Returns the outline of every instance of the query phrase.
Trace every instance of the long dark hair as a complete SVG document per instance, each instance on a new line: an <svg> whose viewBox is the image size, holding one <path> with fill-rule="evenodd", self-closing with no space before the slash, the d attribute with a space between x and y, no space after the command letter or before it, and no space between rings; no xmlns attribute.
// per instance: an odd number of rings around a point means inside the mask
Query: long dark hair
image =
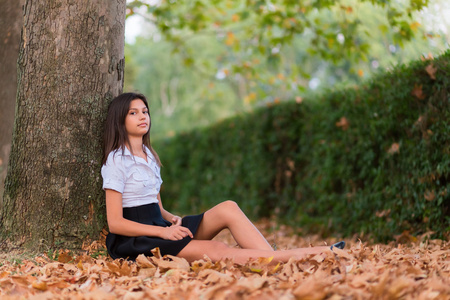
<svg viewBox="0 0 450 300"><path fill-rule="evenodd" d="M123 93L112 100L110 104L109 104L104 133L104 149L103 164L105 164L109 154L117 149L121 149L123 154L125 149L125 145L129 144L129 140L125 125L125 119L129 111L131 101L138 99L142 100L147 108L149 109L148 103L146 98L144 95L136 93ZM151 146L150 139L151 117L150 119L149 130L143 137L143 143L151 152L154 156L159 166L162 166L158 155L155 150Z"/></svg>

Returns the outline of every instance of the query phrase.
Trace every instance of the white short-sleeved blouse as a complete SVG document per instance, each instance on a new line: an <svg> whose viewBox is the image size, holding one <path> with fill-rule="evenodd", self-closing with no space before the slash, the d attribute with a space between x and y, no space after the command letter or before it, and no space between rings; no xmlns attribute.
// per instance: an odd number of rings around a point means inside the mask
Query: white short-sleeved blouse
<svg viewBox="0 0 450 300"><path fill-rule="evenodd" d="M158 196L162 182L160 174L160 169L153 155L148 148L144 148L147 155L147 161L140 157L133 156L126 146L124 152L120 149L114 151L109 154L105 165L102 166L101 172L103 179L103 189L111 189L116 191L122 193L122 207L134 207L147 204L158 203L157 194Z"/></svg>

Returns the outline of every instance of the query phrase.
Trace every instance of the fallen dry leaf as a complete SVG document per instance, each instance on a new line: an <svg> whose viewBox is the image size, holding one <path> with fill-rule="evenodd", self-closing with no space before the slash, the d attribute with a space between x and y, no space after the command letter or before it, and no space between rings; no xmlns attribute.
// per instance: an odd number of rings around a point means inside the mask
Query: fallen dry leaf
<svg viewBox="0 0 450 300"><path fill-rule="evenodd" d="M400 146L398 143L393 143L387 151L389 155L390 153L391 155L399 152Z"/></svg>
<svg viewBox="0 0 450 300"><path fill-rule="evenodd" d="M428 74L429 74L430 78L434 80L436 79L435 75L437 71L437 67L435 67L432 63L428 65L425 69Z"/></svg>
<svg viewBox="0 0 450 300"><path fill-rule="evenodd" d="M307 300L320 300L325 298L327 294L325 290L326 286L321 281L316 278L312 277L310 277L304 281L297 287L295 288L293 292L294 296L298 299Z"/></svg>
<svg viewBox="0 0 450 300"><path fill-rule="evenodd" d="M229 258L214 263L207 257L189 264L186 260L171 256L162 257L157 248L153 257L140 256L133 262L101 256L94 258L84 253L70 255L66 250L59 252L72 258L62 256L66 262L54 261L43 255L33 259L23 260L19 263L12 258L10 253L0 253L0 299L229 299L333 299L450 299L450 245L448 241L430 239L431 232L416 237L407 231L395 237L396 241L387 245L379 244L371 245L366 242L347 240L347 246L344 250L338 249L299 260L292 258L286 263L275 264L270 258L253 259L242 265L236 264ZM272 230L277 227L272 221L266 220L257 224L271 243L276 243L280 249L325 244L318 236L300 237L294 234L295 230L285 226L278 226L280 230ZM225 231L215 238L232 244L232 236ZM98 241L94 246L84 248L93 253L101 249L103 241Z"/></svg>
<svg viewBox="0 0 450 300"><path fill-rule="evenodd" d="M422 85L415 84L413 89L410 94L414 96L420 100L422 100L426 98L426 96L423 91L422 87L424 86Z"/></svg>
<svg viewBox="0 0 450 300"><path fill-rule="evenodd" d="M345 131L349 128L349 122L346 117L341 117L339 121L335 123L336 127L338 127Z"/></svg>
<svg viewBox="0 0 450 300"><path fill-rule="evenodd" d="M424 197L426 200L431 202L432 201L436 198L435 192L434 191L430 191L428 190L424 193Z"/></svg>
<svg viewBox="0 0 450 300"><path fill-rule="evenodd" d="M39 290L44 291L46 291L48 288L47 284L45 283L47 282L39 281L35 281L32 283L32 287Z"/></svg>
<svg viewBox="0 0 450 300"><path fill-rule="evenodd" d="M145 255L141 254L136 259L136 263L139 267L144 268L156 268Z"/></svg>
<svg viewBox="0 0 450 300"><path fill-rule="evenodd" d="M63 251L61 250L58 257L58 262L66 263L72 260L73 259L71 255L70 256L69 251Z"/></svg>

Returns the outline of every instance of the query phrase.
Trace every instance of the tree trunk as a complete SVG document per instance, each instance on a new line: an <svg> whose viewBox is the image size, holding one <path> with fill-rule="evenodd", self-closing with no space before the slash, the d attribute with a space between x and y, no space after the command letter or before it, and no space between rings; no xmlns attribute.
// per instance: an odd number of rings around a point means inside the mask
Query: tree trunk
<svg viewBox="0 0 450 300"><path fill-rule="evenodd" d="M20 31L22 24L22 1L14 0L3 0L0 4L0 84L0 211L2 208L4 187L11 144L14 119L14 113L16 100L17 84L17 61L19 49L20 37Z"/></svg>
<svg viewBox="0 0 450 300"><path fill-rule="evenodd" d="M121 93L123 85L124 47L124 32L126 0L51 0L26 0L24 6L24 24L18 62L18 87L16 116L10 163L5 184L4 205L0 222L2 235L14 244L42 250L55 246L69 248L79 247L87 237L96 238L105 223L104 200L100 175L102 147L101 140L103 125L109 100Z"/></svg>

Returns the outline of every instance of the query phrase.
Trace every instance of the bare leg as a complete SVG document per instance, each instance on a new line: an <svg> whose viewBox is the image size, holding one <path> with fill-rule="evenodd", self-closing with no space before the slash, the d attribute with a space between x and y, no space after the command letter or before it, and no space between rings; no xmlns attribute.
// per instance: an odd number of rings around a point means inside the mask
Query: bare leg
<svg viewBox="0 0 450 300"><path fill-rule="evenodd" d="M192 240L177 256L184 258L190 262L204 258L204 255L208 256L211 260L216 261L227 258L233 259L236 263L242 264L246 262L251 258L266 257L273 257L273 262L287 262L292 257L299 259L303 258L310 254L315 254L324 253L331 250L328 246L304 248L300 248L288 250L282 250L278 251L270 250L248 249L243 249L230 247L222 242L206 240Z"/></svg>
<svg viewBox="0 0 450 300"><path fill-rule="evenodd" d="M196 240L210 240L216 236L223 229L228 228L236 241L241 248L248 249L254 249L272 251L272 248L265 238L246 216L234 201L224 201L205 212L203 219L194 238Z"/></svg>
<svg viewBox="0 0 450 300"><path fill-rule="evenodd" d="M195 260L202 259L205 255L214 261L226 258L230 258L239 263L245 263L249 258L268 257L274 257L273 262L286 262L292 257L300 259L310 254L316 254L323 253L330 250L329 246L318 247L300 248L288 250L274 251L262 234L258 230L245 215L236 203L232 201L226 201L217 205L206 212L194 238L177 256L182 257L191 262ZM228 246L224 243L210 240L225 228L228 228L236 241L242 249Z"/></svg>

